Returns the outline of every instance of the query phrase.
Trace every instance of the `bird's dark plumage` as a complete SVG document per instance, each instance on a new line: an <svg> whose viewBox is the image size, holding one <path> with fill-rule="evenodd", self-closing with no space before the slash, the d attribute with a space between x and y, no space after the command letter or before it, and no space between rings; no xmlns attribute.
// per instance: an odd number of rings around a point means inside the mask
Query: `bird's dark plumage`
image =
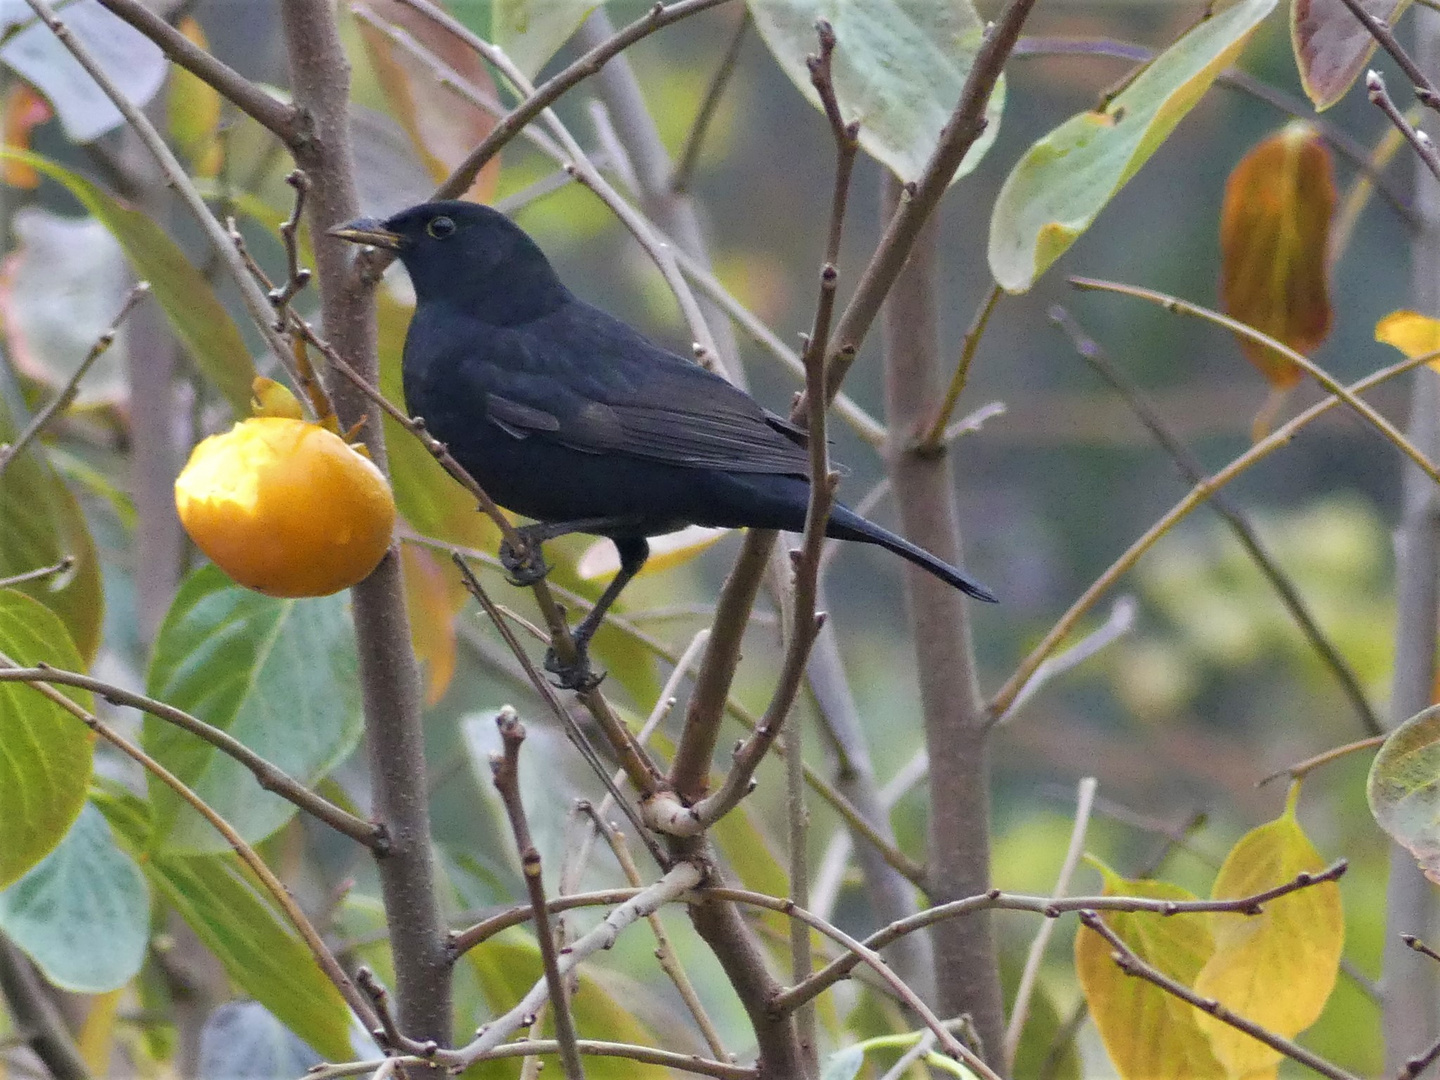
<svg viewBox="0 0 1440 1080"><path fill-rule="evenodd" d="M530 530L536 540L578 530L611 537L622 555L622 573L575 635L582 650L605 608L649 553L645 538L692 524L800 531L804 524L809 490L806 434L717 375L661 348L626 324L571 295L530 237L500 213L476 203L436 202L410 208L382 222L361 220L333 231L344 239L394 249L412 279L418 300L402 357L406 404L501 506L542 523ZM974 597L994 601L989 591L943 561L837 504L832 511L826 535L882 545Z"/></svg>

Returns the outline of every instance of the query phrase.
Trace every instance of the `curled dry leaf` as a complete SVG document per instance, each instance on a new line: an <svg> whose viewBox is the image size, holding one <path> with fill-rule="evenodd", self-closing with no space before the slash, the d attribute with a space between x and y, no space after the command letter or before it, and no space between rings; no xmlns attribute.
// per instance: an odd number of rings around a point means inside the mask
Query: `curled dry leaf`
<svg viewBox="0 0 1440 1080"><path fill-rule="evenodd" d="M373 68L395 118L405 130L436 183L442 181L495 126L495 116L468 101L441 83L438 72L365 20L356 20ZM363 7L379 19L398 28L487 97L496 99L494 82L477 54L457 36L420 12L396 0L367 0ZM484 168L464 198L487 203L493 195L500 161L496 157Z"/></svg>
<svg viewBox="0 0 1440 1080"><path fill-rule="evenodd" d="M1327 243L1336 197L1329 152L1311 126L1297 121L1255 147L1236 167L1227 181L1221 219L1221 301L1226 313L1304 354L1314 349L1328 336L1334 319L1328 293ZM1240 338L1240 349L1277 391L1287 389L1299 382L1301 370L1284 356L1249 339Z"/></svg>
<svg viewBox="0 0 1440 1080"><path fill-rule="evenodd" d="M1342 0L1292 0L1290 21L1292 44L1304 89L1319 112L1337 103L1350 88L1376 49L1377 43ZM1369 14L1391 23L1409 6L1410 0L1360 0Z"/></svg>

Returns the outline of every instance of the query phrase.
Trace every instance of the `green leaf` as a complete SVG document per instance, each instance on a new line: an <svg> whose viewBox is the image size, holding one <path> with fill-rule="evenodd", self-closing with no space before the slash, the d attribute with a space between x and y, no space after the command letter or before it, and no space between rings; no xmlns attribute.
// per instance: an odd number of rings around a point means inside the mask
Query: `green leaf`
<svg viewBox="0 0 1440 1080"><path fill-rule="evenodd" d="M1384 742L1372 763L1367 782L1367 797L1372 814L1379 825L1393 840L1411 852L1428 878L1440 884L1440 708L1431 707L1415 715L1395 729Z"/></svg>
<svg viewBox="0 0 1440 1080"><path fill-rule="evenodd" d="M208 565L187 576L161 628L147 680L149 693L227 732L303 783L314 783L348 755L358 742L361 729L357 662L347 603L343 596L298 600L279 600L236 586L217 568ZM297 811L293 804L258 788L252 773L227 756L187 732L148 716L144 728L144 746L253 844L279 829ZM167 787L152 777L151 793L155 808L155 841L174 851L215 852L227 849L224 839Z"/></svg>
<svg viewBox="0 0 1440 1080"><path fill-rule="evenodd" d="M40 155L0 146L0 157L8 157L32 166L64 185L89 212L107 226L122 246L137 275L148 281L172 328L203 373L215 383L239 416L248 415L250 387L256 371L238 328L199 271L149 216L130 208L83 177Z"/></svg>
<svg viewBox="0 0 1440 1080"><path fill-rule="evenodd" d="M45 450L33 441L0 476L0 578L57 564L66 554L76 559L73 567L64 574L19 585L17 589L42 603L60 618L79 653L75 669L88 666L99 646L105 609L99 561L85 518L74 496L51 468ZM13 440L19 432L4 403L0 399L0 444Z"/></svg>
<svg viewBox="0 0 1440 1080"><path fill-rule="evenodd" d="M1196 25L1150 64L1102 111L1087 111L1070 118L1032 146L1011 171L993 207L988 262L997 282L1011 292L1024 292L1085 231L1116 192L1136 173L1207 90L1217 75L1237 58L1249 34L1273 8L1276 0L1240 0Z"/></svg>
<svg viewBox="0 0 1440 1080"><path fill-rule="evenodd" d="M817 20L829 21L838 41L832 59L832 77L840 113L846 122L859 121L860 146L904 181L917 180L935 148L942 129L956 107L982 40L984 23L967 0L750 0L749 6L758 31L790 80L815 107L824 108L810 80L806 57L818 53ZM965 176L982 159L997 135L1005 94L1003 79L987 104L985 132L966 155L956 175Z"/></svg>
<svg viewBox="0 0 1440 1080"><path fill-rule="evenodd" d="M449 6L455 16L484 38L501 47L527 77L533 79L598 4L596 0L453 0Z"/></svg>
<svg viewBox="0 0 1440 1080"><path fill-rule="evenodd" d="M174 907L238 985L329 1061L348 1060L352 1055L349 1036L350 1015L337 989L322 973L306 945L294 933L232 855L191 857L144 853L149 830L148 809L142 801L127 793L97 792L95 802L109 820L119 840L140 858L143 872L158 894Z"/></svg>
<svg viewBox="0 0 1440 1080"><path fill-rule="evenodd" d="M0 893L0 930L33 959L53 986L80 993L100 993L123 987L138 972L145 955L149 929L149 894L143 875L133 859L116 845L109 825L94 805L86 805L71 831L49 855L12 886Z"/></svg>
<svg viewBox="0 0 1440 1080"><path fill-rule="evenodd" d="M32 688L19 683L0 683L0 818L5 836L0 846L0 889L9 886L55 849L80 814L91 777L93 737L82 722ZM0 650L18 665L29 666L42 662L73 671L84 666L60 619L38 601L13 589L0 590ZM61 692L88 710L93 706L88 692L63 687Z"/></svg>

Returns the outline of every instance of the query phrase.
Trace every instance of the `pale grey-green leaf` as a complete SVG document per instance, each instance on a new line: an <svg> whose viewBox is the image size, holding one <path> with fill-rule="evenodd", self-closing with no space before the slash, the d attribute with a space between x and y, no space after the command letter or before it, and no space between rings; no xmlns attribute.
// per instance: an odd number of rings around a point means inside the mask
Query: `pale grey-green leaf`
<svg viewBox="0 0 1440 1080"><path fill-rule="evenodd" d="M216 567L205 566L186 579L161 630L148 680L149 693L226 731L295 778L310 784L322 777L354 749L361 731L357 662L347 598L342 595L306 600L279 600L235 586ZM286 823L296 810L292 804L259 788L250 771L189 733L150 717L146 720L145 745L252 843L262 839ZM212 852L227 850L227 844L207 822L183 806L168 788L152 783L156 839L171 851Z"/></svg>
<svg viewBox="0 0 1440 1080"><path fill-rule="evenodd" d="M982 40L984 22L966 0L748 0L757 29L791 81L818 108L821 101L811 82L806 57L818 53L817 19L830 22L837 42L832 61L834 88L842 116L846 122L858 121L861 147L904 181L918 179L936 146L942 128L954 111ZM980 161L997 135L1005 94L1002 80L987 106L987 129L965 157L956 176L964 176Z"/></svg>
<svg viewBox="0 0 1440 1080"><path fill-rule="evenodd" d="M143 876L133 859L116 845L105 817L89 803L58 847L14 884L0 894L0 930L34 960L49 981L59 988L82 993L99 993L122 987L137 973L144 958L149 926L149 893Z"/></svg>

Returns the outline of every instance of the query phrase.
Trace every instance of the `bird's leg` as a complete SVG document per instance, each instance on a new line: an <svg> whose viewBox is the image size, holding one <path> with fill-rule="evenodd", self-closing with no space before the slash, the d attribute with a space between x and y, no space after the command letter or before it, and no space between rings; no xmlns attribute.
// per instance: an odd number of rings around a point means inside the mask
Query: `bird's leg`
<svg viewBox="0 0 1440 1080"><path fill-rule="evenodd" d="M592 518L565 522L542 522L516 527L516 532L521 542L519 550L502 538L498 554L502 567L506 570L511 584L521 587L529 586L545 577L550 570L543 557L542 545L545 541L578 532L587 532L602 529L619 523L622 519L610 518Z"/></svg>
<svg viewBox="0 0 1440 1080"><path fill-rule="evenodd" d="M589 689L599 684L605 675L594 676L590 668L588 654L588 643L603 621L605 614L625 587L643 566L649 555L648 541L643 537L612 538L620 558L620 570L604 591L590 612L572 631L576 660L570 665L562 664L554 649L548 649L545 659L545 669L557 676L557 683L561 688L575 690Z"/></svg>

